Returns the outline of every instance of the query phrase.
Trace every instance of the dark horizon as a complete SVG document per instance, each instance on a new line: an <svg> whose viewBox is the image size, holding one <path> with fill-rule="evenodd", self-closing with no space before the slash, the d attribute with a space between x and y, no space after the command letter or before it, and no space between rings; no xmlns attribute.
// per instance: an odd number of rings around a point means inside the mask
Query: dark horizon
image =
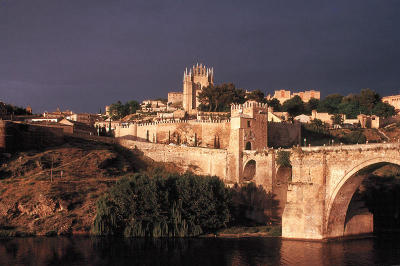
<svg viewBox="0 0 400 266"><path fill-rule="evenodd" d="M23 107L30 105L35 113L54 110L58 107L79 112L95 112L116 101L141 100L152 98L166 98L169 91L181 91L183 70L198 62L214 68L216 83L231 82L241 89L259 89L267 94L277 89L293 88L297 90L312 89L320 90L322 97L334 93L346 94L359 92L363 88L371 88L382 96L400 93L400 79L398 63L400 59L400 16L400 0L310 1L303 5L297 1L268 1L262 2L224 1L133 1L119 0L115 1L93 0L82 1L22 0L0 0L0 100Z"/></svg>

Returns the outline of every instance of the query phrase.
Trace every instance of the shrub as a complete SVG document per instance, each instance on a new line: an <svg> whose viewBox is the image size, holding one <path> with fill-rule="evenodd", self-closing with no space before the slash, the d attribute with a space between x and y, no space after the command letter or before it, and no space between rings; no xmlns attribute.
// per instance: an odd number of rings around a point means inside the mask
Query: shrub
<svg viewBox="0 0 400 266"><path fill-rule="evenodd" d="M228 190L220 179L209 176L205 177L194 175L190 173L169 175L160 172L151 178L145 174L139 174L121 179L107 194L99 199L97 203L97 214L92 229L93 233L100 235L124 235L128 237L176 237L195 236L205 232L214 231L223 227L230 221L229 205L230 199Z"/></svg>

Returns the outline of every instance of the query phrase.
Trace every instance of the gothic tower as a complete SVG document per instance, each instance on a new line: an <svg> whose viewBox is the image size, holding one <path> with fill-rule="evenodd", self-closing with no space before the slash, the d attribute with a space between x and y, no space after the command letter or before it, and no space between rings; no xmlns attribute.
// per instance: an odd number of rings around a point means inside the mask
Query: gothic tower
<svg viewBox="0 0 400 266"><path fill-rule="evenodd" d="M199 102L197 98L198 94L201 92L202 88L213 84L213 68L206 68L206 66L201 64L199 66L198 62L197 65L192 67L188 72L187 68L184 72L183 81L183 106L184 110L190 114L193 114L197 112L197 107L199 106Z"/></svg>

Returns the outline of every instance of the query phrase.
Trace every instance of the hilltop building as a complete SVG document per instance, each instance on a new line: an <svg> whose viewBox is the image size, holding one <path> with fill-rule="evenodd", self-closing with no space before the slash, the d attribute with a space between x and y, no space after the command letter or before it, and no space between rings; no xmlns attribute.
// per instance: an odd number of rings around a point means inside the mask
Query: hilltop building
<svg viewBox="0 0 400 266"><path fill-rule="evenodd" d="M275 90L274 94L273 96L269 95L266 97L268 101L269 99L275 98L279 100L282 105L286 100L292 99L295 96L299 96L302 100L303 102L307 102L312 98L320 100L320 91L312 90L301 92L292 92L288 90Z"/></svg>
<svg viewBox="0 0 400 266"><path fill-rule="evenodd" d="M183 93L181 92L169 92L168 95L168 104L182 104L183 100Z"/></svg>
<svg viewBox="0 0 400 266"><path fill-rule="evenodd" d="M189 114L197 114L197 108L200 104L197 97L203 88L214 84L214 77L213 68L206 68L206 66L201 64L196 64L198 65L192 67L190 70L186 69L183 76L183 99L182 97L183 105L183 109Z"/></svg>
<svg viewBox="0 0 400 266"><path fill-rule="evenodd" d="M395 107L396 110L400 110L400 95L391 95L393 96L388 96L382 97L382 102L387 103Z"/></svg>

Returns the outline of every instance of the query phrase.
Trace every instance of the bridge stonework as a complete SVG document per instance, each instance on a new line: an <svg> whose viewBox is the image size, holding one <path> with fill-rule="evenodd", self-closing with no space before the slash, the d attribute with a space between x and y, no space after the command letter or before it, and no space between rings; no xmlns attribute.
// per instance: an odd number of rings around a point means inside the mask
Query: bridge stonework
<svg viewBox="0 0 400 266"><path fill-rule="evenodd" d="M400 165L400 146L397 142L389 144L374 144L326 147L298 148L292 150L291 160L292 164L292 182L288 185L287 200L282 219L282 236L287 238L308 239L317 240L369 233L373 232L373 215L367 212L351 214L348 210L349 204L355 192L366 175L361 173L363 169L370 172L375 167L388 163Z"/></svg>
<svg viewBox="0 0 400 266"><path fill-rule="evenodd" d="M317 240L369 233L373 232L373 216L366 208L350 209L352 197L366 175L384 164L393 164L400 165L400 143L315 147L301 148L297 147L287 151L291 151L291 178L289 182L281 180L280 169L276 162L277 150L271 149L249 150L229 149L218 149L194 147L175 146L128 140L118 140L122 145L129 148L137 148L153 160L172 163L184 170L189 170L197 174L212 175L218 176L227 184L253 182L264 187L265 191L277 194L282 212L282 236L286 238Z"/></svg>

